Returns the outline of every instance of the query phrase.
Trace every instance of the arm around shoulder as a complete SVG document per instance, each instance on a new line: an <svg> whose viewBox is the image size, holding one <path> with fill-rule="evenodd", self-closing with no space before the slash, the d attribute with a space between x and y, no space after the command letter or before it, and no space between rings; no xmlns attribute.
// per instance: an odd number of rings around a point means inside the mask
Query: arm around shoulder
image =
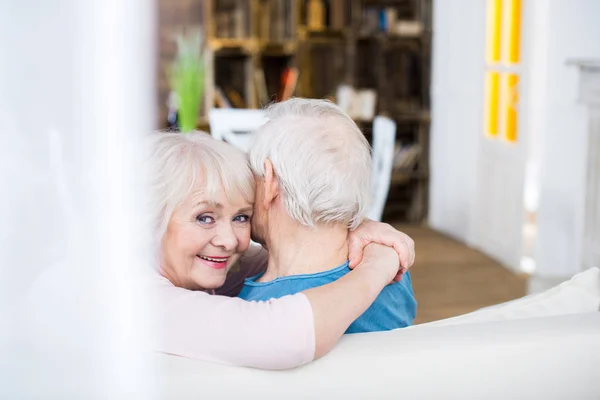
<svg viewBox="0 0 600 400"><path fill-rule="evenodd" d="M159 351L186 357L234 365L270 369L283 369L297 367L322 356L331 350L352 322L358 318L373 302L384 287L391 282L398 270L399 263L397 253L392 249L378 244L371 244L365 248L364 260L352 271L337 281L293 295L264 302L250 302L237 298L232 298L191 291L163 284L158 301L160 318L157 322L160 333L158 347Z"/></svg>

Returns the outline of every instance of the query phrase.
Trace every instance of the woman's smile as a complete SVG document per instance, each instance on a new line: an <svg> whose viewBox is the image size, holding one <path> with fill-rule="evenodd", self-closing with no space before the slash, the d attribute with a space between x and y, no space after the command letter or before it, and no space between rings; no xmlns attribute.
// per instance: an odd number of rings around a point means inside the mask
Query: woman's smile
<svg viewBox="0 0 600 400"><path fill-rule="evenodd" d="M203 263L204 264L212 268L217 269L221 269L226 268L228 260L229 260L230 256L222 257L206 256L199 254L196 256L201 259Z"/></svg>

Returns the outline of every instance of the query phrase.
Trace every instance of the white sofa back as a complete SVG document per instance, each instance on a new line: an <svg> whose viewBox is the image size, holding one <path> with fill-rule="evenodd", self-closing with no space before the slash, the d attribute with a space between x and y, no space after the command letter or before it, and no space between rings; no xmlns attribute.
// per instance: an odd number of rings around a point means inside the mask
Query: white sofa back
<svg viewBox="0 0 600 400"><path fill-rule="evenodd" d="M386 332L346 335L331 353L318 361L294 370L284 371L264 371L218 365L165 355L161 356L162 364L161 384L164 398L259 399L327 399L440 398L506 399L512 398L548 399L553 398L600 398L600 312L438 327L434 326L417 326L413 328Z"/></svg>

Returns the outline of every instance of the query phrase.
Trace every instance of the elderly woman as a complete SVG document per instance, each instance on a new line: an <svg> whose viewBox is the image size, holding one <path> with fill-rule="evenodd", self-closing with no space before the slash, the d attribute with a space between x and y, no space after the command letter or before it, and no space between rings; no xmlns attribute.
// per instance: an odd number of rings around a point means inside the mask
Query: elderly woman
<svg viewBox="0 0 600 400"><path fill-rule="evenodd" d="M413 242L409 238L385 224L366 222L349 235L355 269L340 279L326 285L273 300L256 302L212 294L224 285L223 292L234 296L240 289L244 278L264 269L266 260L264 251L249 248L254 198L254 178L243 153L202 133L187 134L157 133L152 135L152 202L151 207L160 267L155 286L158 293L159 351L194 358L242 366L277 369L299 366L325 354L332 348L350 324L368 308L382 290L398 275L400 254L403 267L408 268L414 260ZM391 247L368 242L377 242Z"/></svg>

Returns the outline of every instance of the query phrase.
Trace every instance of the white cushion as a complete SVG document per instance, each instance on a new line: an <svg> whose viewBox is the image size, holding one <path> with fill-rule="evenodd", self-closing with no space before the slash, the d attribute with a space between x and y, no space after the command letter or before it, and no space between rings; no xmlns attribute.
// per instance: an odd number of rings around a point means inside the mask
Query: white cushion
<svg viewBox="0 0 600 400"><path fill-rule="evenodd" d="M477 323L506 320L549 316L600 311L600 268L594 267L576 275L569 280L544 292L528 296L515 300L481 309L468 314L423 324L416 326L443 326L470 323Z"/></svg>

